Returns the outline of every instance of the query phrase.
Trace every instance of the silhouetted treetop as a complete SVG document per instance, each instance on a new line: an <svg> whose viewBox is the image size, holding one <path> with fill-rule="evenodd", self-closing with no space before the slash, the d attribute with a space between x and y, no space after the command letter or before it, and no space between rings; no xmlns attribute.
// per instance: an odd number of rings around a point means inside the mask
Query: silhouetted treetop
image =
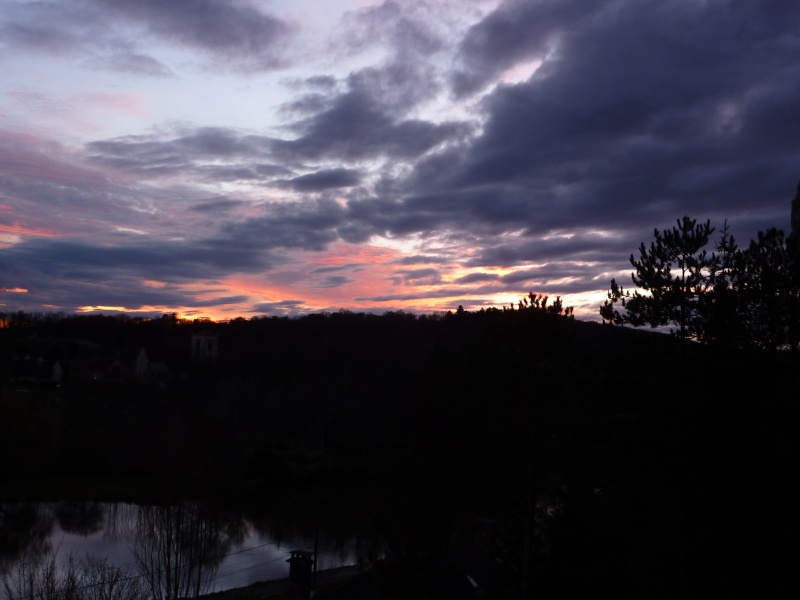
<svg viewBox="0 0 800 600"><path fill-rule="evenodd" d="M641 290L627 291L612 278L607 298L599 312L604 321L612 324L657 327L674 325L673 333L682 338L730 346L766 349L796 348L800 337L800 270L797 241L800 234L800 185L798 192L792 204L792 234L787 237L777 227L758 232L757 238L744 249L738 248L726 222L710 256L706 247L714 230L709 221L699 224L685 215L672 229L654 232L654 239L648 247L641 243L638 260L631 254L630 261L635 270L631 275L634 285Z"/></svg>

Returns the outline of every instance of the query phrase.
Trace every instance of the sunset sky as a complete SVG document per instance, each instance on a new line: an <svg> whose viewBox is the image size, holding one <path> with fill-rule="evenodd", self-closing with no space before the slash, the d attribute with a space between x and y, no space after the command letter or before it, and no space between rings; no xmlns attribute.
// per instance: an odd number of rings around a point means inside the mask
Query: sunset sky
<svg viewBox="0 0 800 600"><path fill-rule="evenodd" d="M771 225L788 230L790 205L800 176L800 3L795 0L394 0L0 0L0 312L25 311L177 313L217 319L349 309L359 311L478 309L514 301L531 290L564 298L582 318L595 318L612 276L630 283L628 256L641 244L685 214L721 226L726 218L741 246Z"/></svg>

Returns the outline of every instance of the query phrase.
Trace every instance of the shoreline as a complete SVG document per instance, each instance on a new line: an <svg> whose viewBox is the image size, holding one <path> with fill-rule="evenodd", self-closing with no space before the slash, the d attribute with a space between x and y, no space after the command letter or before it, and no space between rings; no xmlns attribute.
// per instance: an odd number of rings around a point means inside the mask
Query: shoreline
<svg viewBox="0 0 800 600"><path fill-rule="evenodd" d="M198 597L202 600L237 600L241 598L245 600L268 598L278 599L289 596L289 577L278 579L258 582L245 586L211 593ZM317 592L330 592L345 585L360 575L363 571L356 565L348 565L323 570L316 572L317 584L314 588Z"/></svg>

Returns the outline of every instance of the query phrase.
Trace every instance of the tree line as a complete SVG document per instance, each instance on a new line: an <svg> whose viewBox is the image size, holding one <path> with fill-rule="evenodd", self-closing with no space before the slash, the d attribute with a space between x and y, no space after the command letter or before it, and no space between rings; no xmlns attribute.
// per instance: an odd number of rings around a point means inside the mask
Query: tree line
<svg viewBox="0 0 800 600"><path fill-rule="evenodd" d="M649 246L641 243L637 257L631 254L632 280L637 289L631 293L612 278L607 299L599 310L604 322L619 325L669 327L672 333L682 339L732 347L770 350L797 349L800 342L800 269L798 231L787 235L778 227L760 231L747 247L739 248L726 221L709 250L711 239L716 230L709 220L703 223L684 215L671 229L654 230L654 237ZM793 224L796 220L794 212L800 212L800 188L793 204Z"/></svg>
<svg viewBox="0 0 800 600"><path fill-rule="evenodd" d="M795 556L782 550L798 538L797 495L792 477L798 453L798 410L795 379L768 353L721 352L698 343L688 349L703 369L688 369L679 345L667 336L573 320L561 303L535 294L503 308L420 316L397 312L381 316L344 312L290 319L273 317L198 325L161 318L136 323L104 316L44 319L0 329L0 356L29 350L32 355L111 356L143 345L185 357L187 373L155 386L92 382L34 386L0 385L0 491L35 489L34 483L97 481L113 491L142 489L177 499L211 496L261 505L282 490L291 491L290 506L310 490L323 490L322 509L332 515L347 513L416 569L431 564L431 556L452 570L456 533L475 538L467 525L476 514L492 521L485 550L493 585L486 598L520 597L520 581L530 581L540 599L603 594L630 597L679 597L684 584L701 598L735 586L755 597L786 597ZM217 365L191 365L188 358L191 333L201 328L220 335ZM654 384L654 373L681 373L681 386ZM94 582L76 562L76 572L87 587ZM735 373L737 377L708 377L709 373ZM741 518L766 505L755 518Z"/></svg>

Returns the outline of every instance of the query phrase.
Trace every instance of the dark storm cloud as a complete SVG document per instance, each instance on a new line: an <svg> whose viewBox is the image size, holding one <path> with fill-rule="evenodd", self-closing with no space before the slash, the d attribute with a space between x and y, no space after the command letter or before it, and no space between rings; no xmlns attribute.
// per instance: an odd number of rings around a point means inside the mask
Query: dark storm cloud
<svg viewBox="0 0 800 600"><path fill-rule="evenodd" d="M555 46L558 36L567 26L578 27L585 21L593 19L597 13L609 8L609 2L581 2L574 0L546 0L537 2L524 2L520 1L506 2L480 22L471 27L458 47L462 68L455 71L453 78L453 86L456 93L461 95L474 92L509 68L522 61L543 60Z"/></svg>
<svg viewBox="0 0 800 600"><path fill-rule="evenodd" d="M327 91L332 90L336 85L336 78L329 75L315 75L302 80L302 85L312 88Z"/></svg>
<svg viewBox="0 0 800 600"><path fill-rule="evenodd" d="M290 170L282 165L270 163L268 157L272 142L269 138L220 127L204 127L179 131L170 137L151 135L126 136L88 143L86 148L92 160L101 164L151 177L180 174L195 175L204 180L215 181L261 181L290 174Z"/></svg>
<svg viewBox="0 0 800 600"><path fill-rule="evenodd" d="M203 241L194 243L145 240L135 245L102 246L77 241L36 239L0 250L0 263L5 277L12 273L24 281L31 277L50 278L61 281L70 279L100 283L115 274L124 273L150 279L163 279L169 281L201 281L221 277L232 272L258 272L269 268L272 264L271 259L264 253L260 253L218 240ZM2 281L0 287L13 287L6 281Z"/></svg>
<svg viewBox="0 0 800 600"><path fill-rule="evenodd" d="M288 160L329 158L347 162L375 158L380 156L400 158L414 158L445 142L464 137L469 130L464 124L456 122L434 123L418 119L399 119L366 90L356 88L335 96L325 110L295 123L292 128L299 134L297 138L290 140L274 140L272 147L276 154Z"/></svg>
<svg viewBox="0 0 800 600"><path fill-rule="evenodd" d="M357 263L346 263L348 264L333 266L317 267L309 272L313 274L318 274L331 273L346 270L359 270L360 265Z"/></svg>
<svg viewBox="0 0 800 600"><path fill-rule="evenodd" d="M351 187L359 184L361 180L361 175L359 171L350 169L339 168L323 170L296 177L286 182L287 186L302 192L313 192L346 187Z"/></svg>
<svg viewBox="0 0 800 600"><path fill-rule="evenodd" d="M407 256L391 261L391 264L407 265L426 264L444 264L449 263L451 259L443 256L425 255L413 255L411 256Z"/></svg>
<svg viewBox="0 0 800 600"><path fill-rule="evenodd" d="M401 270L395 271L392 280L395 285L431 285L438 284L441 280L438 269L428 268L423 269Z"/></svg>
<svg viewBox="0 0 800 600"><path fill-rule="evenodd" d="M395 59L400 55L431 56L444 48L444 42L432 26L431 14L423 11L415 10L421 8L413 3L400 3L389 0L379 5L365 8L348 14L345 18L340 51L350 53L363 51L374 46L389 47Z"/></svg>
<svg viewBox="0 0 800 600"><path fill-rule="evenodd" d="M290 102L282 104L279 109L279 114L293 118L301 118L324 111L328 107L329 99L328 95L319 93L303 94Z"/></svg>
<svg viewBox="0 0 800 600"><path fill-rule="evenodd" d="M285 65L284 46L293 30L288 24L260 10L255 4L242 0L172 0L165 2L158 0L77 0L69 2L0 2L0 41L8 50L41 52L62 55L68 53L86 55L84 65L155 77L171 76L171 71L159 58L136 48L146 43L130 26L137 26L160 40L174 43L201 54L215 64L239 71L254 72L273 69ZM110 48L115 53L107 55Z"/></svg>
<svg viewBox="0 0 800 600"><path fill-rule="evenodd" d="M283 300L285 301L259 303L252 308L250 312L255 313L263 314L292 315L309 312L308 308L304 301L300 300Z"/></svg>
<svg viewBox="0 0 800 600"><path fill-rule="evenodd" d="M491 282L500 281L500 275L489 273L473 273L456 279L453 283L460 284L469 284Z"/></svg>
<svg viewBox="0 0 800 600"><path fill-rule="evenodd" d="M395 115L402 115L406 111L423 101L428 100L438 91L439 85L434 73L429 69L425 68L425 64L414 60L391 62L380 67L368 67L352 73L348 79L348 83L351 90L358 91L366 95L382 106L384 110Z"/></svg>
<svg viewBox="0 0 800 600"><path fill-rule="evenodd" d="M427 254L404 257L390 264L413 267L393 273L404 293L357 299L389 302L529 291L560 294L606 287L597 277L629 268L628 257L657 228L671 227L684 213L720 226L727 217L741 245L773 224L786 229L800 161L796 124L800 122L800 4L767 0L713 1L658 0L616 1L539 0L505 2L468 30L456 49L456 72L445 80L439 53L448 46L446 36L421 18L424 3L387 2L352 14L338 52L374 52L380 62L336 77L324 75L284 82L297 94L279 110L286 119L283 138L217 127L186 128L167 134L122 137L90 143L85 149L95 165L110 166L143 179L168 175L203 183L241 182L258 184L272 202L283 187L293 203L260 205L261 215L228 224L205 219L214 230L199 242L130 244L118 247L39 240L0 250L2 286L55 289L50 280L71 290L73 276L85 286L107 274L125 290L124 273L185 283L223 277L226 272L264 272L283 259L271 253L289 250L322 251L338 240L360 244L376 236L417 241ZM121 13L153 33L248 68L274 65L275 41L286 28L248 3L127 1L79 4L94 7L84 25L77 24L75 9L60 8L68 24L63 33L43 18L46 4L17 5L0 32L4 50L35 48L52 53L81 46L96 31L99 45L112 39L96 14ZM52 213L91 215L112 203L119 192L104 182L82 187L55 178L37 182L28 174L1 179L3 197L48 203ZM114 68L160 72L160 59L127 45ZM203 215L239 214L240 202L207 194L186 210ZM426 268L456 262L468 268L519 267L510 274L470 273L440 287L450 270ZM455 99L453 117L438 103L437 120L424 116L445 83ZM321 285L338 286L350 282L340 267L315 268ZM528 80L513 79L508 69L541 61L541 66ZM261 306L285 313L306 308L300 300ZM0 156L1 164L14 166L15 150ZM413 293L412 285L437 285L436 289ZM114 224L136 228L139 222L117 219ZM335 192L347 199L341 205L332 200ZM148 294L178 293L160 288Z"/></svg>
<svg viewBox="0 0 800 600"><path fill-rule="evenodd" d="M195 212L206 213L226 213L245 204L244 202L221 197L198 203L191 206L188 210Z"/></svg>
<svg viewBox="0 0 800 600"><path fill-rule="evenodd" d="M791 3L667 2L593 3L547 2L507 2L471 30L460 47L461 59L477 88L521 61L544 59L541 69L526 83L496 86L481 102L487 119L481 133L471 144L443 149L417 162L414 175L403 183L399 201L386 202L383 210L369 209L379 225L399 235L442 228L464 229L483 237L488 249L497 244L484 236L521 230L527 235L543 235L554 229L589 228L613 230L638 228L638 235L648 235L653 226L666 227L683 214L737 221L756 206L788 222L787 193L797 177L800 152L787 125L800 120L800 106L794 99L800 91L800 65L794 58L800 51L800 6ZM525 258L512 248L513 261Z"/></svg>
<svg viewBox="0 0 800 600"><path fill-rule="evenodd" d="M462 285L454 287L440 287L430 290L421 290L395 294L356 298L357 301L389 303L400 301L409 301L430 300L448 298L456 298L455 304L470 304L490 306L497 306L497 303L487 302L484 296L501 293L509 293L516 294L521 298L532 291L530 285L535 286L535 292L549 295L553 300L556 295L561 295L586 291L585 282L566 283L553 278L553 282L543 281L540 275L535 276L523 277L507 282L502 282L498 285L484 285L468 288Z"/></svg>
<svg viewBox="0 0 800 600"><path fill-rule="evenodd" d="M563 209L565 204L557 205L550 201L536 206L530 202L532 191L518 186L501 185L495 186L481 186L473 189L455 188L448 191L417 193L415 188L424 186L413 182L405 195L377 197L359 197L351 199L348 205L350 219L362 224L369 224L374 234L396 236L442 234L452 231L454 236L464 241L467 234L483 238L488 243L492 236L518 230L548 229L546 222L563 223L565 215L552 210L554 206Z"/></svg>
<svg viewBox="0 0 800 600"><path fill-rule="evenodd" d="M95 235L104 233L114 226L126 226L132 228L146 227L144 220L153 225L152 219L140 209L141 205L163 198L163 190L141 188L135 190L115 184L100 171L72 160L58 145L38 143L33 139L17 136L0 131L0 204L6 203L14 208L6 213L0 210L0 219L7 216L11 221L24 223L26 227L45 233L59 233L63 235Z"/></svg>
<svg viewBox="0 0 800 600"><path fill-rule="evenodd" d="M388 1L380 5L363 9L349 14L344 20L340 51L347 54L377 49L388 54L382 63L363 68L350 74L348 82L351 89L364 91L394 112L406 110L422 101L428 100L443 87L443 81L430 60L447 47L443 33L435 30L435 6L410 2L402 4Z"/></svg>
<svg viewBox="0 0 800 600"><path fill-rule="evenodd" d="M185 128L170 135L136 135L92 142L86 148L92 159L99 163L151 177L181 174L198 177L205 181L265 181L279 177L284 180L291 170L305 171L304 162L323 160L344 163L389 158L411 161L437 147L466 139L472 128L465 123L456 121L432 122L417 118L404 118L403 113L430 92L430 83L409 65L394 64L381 68L361 70L349 76L345 91L316 97L313 103L303 108L308 114L287 126L294 138L282 139L218 127ZM361 172L341 166L296 178L288 184L299 191L319 191L327 188L351 186L361 182ZM296 101L283 110L299 111Z"/></svg>
<svg viewBox="0 0 800 600"><path fill-rule="evenodd" d="M217 164L213 160L208 163L197 161L185 170L186 174L195 177L200 180L211 183L228 182L235 182L270 183L276 177L285 177L293 174L289 168L279 165L259 163L245 160L237 164L235 158L230 165Z"/></svg>
<svg viewBox="0 0 800 600"><path fill-rule="evenodd" d="M432 99L442 87L441 78L430 62L431 56L444 48L444 41L426 24L423 14L411 14L410 6L387 2L381 5L352 13L346 21L338 48L338 52L355 53L375 46L388 51L388 56L383 62L356 70L340 81L325 77L305 80L302 84L315 90L281 106L282 113L301 117L287 127L296 137L290 140L275 140L274 151L287 159L328 159L348 162L385 157L412 160L443 144L464 139L471 131L466 123L455 121L433 122L411 116L410 110Z"/></svg>
<svg viewBox="0 0 800 600"><path fill-rule="evenodd" d="M465 291L461 288L439 288L435 290L429 291L410 292L401 294L391 294L367 297L359 297L354 300L361 302L379 302L383 303L401 301L433 299L456 297L463 298Z"/></svg>
<svg viewBox="0 0 800 600"><path fill-rule="evenodd" d="M0 42L9 47L46 52L52 54L59 54L63 52L72 50L78 41L75 36L59 28L49 25L11 23L0 27Z"/></svg>
<svg viewBox="0 0 800 600"><path fill-rule="evenodd" d="M423 102L431 100L444 86L444 81L432 62L433 57L446 48L445 39L432 22L435 12L433 5L427 6L427 10L420 10L422 4L389 2L350 13L345 19L336 51L348 55L373 50L379 50L387 55L382 62L362 68L351 73L344 82L350 94L349 98L341 93L335 100L342 101L361 101L368 99L384 113L395 123L401 122L407 115L407 111Z"/></svg>
<svg viewBox="0 0 800 600"><path fill-rule="evenodd" d="M344 158L335 152L344 146L353 147L343 154L362 157L390 151L404 144L415 146L439 143L441 137L436 131L447 131L447 127L440 128L429 124L407 122L388 132L368 131L364 125L363 136L349 138L346 131L332 131L334 126L319 127L303 139L288 141L245 133L231 129L209 127L183 130L170 137L153 135L127 136L88 143L86 149L93 161L119 169L150 177L157 177L180 174L194 175L205 181L258 181L291 188L304 193L357 185L361 182L361 172L355 169L339 168L324 169L289 179L291 159L317 158L324 154L340 159ZM421 139L413 140L415 130L421 133ZM291 157L283 156L289 148L293 148ZM403 153L414 154L410 148ZM273 161L285 160L285 165ZM396 133L396 139L390 139Z"/></svg>
<svg viewBox="0 0 800 600"><path fill-rule="evenodd" d="M322 199L301 204L282 204L270 206L266 215L223 225L216 241L220 246L230 243L241 248L261 249L270 248L284 248L317 251L324 250L330 243L339 239L337 228L346 225L344 211L336 202Z"/></svg>
<svg viewBox="0 0 800 600"><path fill-rule="evenodd" d="M13 294L14 305L23 310L39 311L43 306L67 312L75 312L82 307L89 306L125 307L134 310L152 306L205 306L209 302L200 300L189 291L172 288L161 288L157 289L144 287L138 278L116 278L111 286L98 286L72 280L59 282L57 290L51 285L39 285L30 289L25 294ZM0 302L4 299L0 294Z"/></svg>
<svg viewBox="0 0 800 600"><path fill-rule="evenodd" d="M538 287L542 287L546 288L552 285L552 281L557 280L559 286L563 286L564 279L582 279L586 274L590 272L588 269L577 267L572 263L552 263L542 266L524 270L516 271L504 276L500 277L500 281L508 289L519 289L521 284L536 282ZM585 281L580 281L580 287L585 285ZM584 287L578 289L585 289Z"/></svg>
<svg viewBox="0 0 800 600"><path fill-rule="evenodd" d="M23 3L0 0L0 41L8 51L25 52L40 52L48 54L59 55L94 46L97 38L105 38L107 29L97 17L96 12L76 3L62 4L55 2L27 2Z"/></svg>
<svg viewBox="0 0 800 600"><path fill-rule="evenodd" d="M354 282L355 280L345 276L341 275L332 275L324 278L316 287L325 288L331 288L340 287Z"/></svg>
<svg viewBox="0 0 800 600"><path fill-rule="evenodd" d="M545 239L533 238L517 238L512 242L489 245L480 249L476 256L467 261L466 265L472 267L503 266L511 266L562 260L568 257L573 260L601 263L623 259L638 247L641 240L633 234L618 232L613 235L601 235L588 231L578 231L569 237L557 237Z"/></svg>
<svg viewBox="0 0 800 600"><path fill-rule="evenodd" d="M185 284L208 283L234 272L263 272L280 260L263 253L256 253L227 244L211 242L182 243L145 240L135 245L103 246L76 241L37 239L0 250L0 288L20 287L28 290L28 294L19 294L13 299L22 305L29 303L33 306L50 305L73 311L81 306L124 306L130 309L151 305L176 306L212 306L220 302L200 299L214 290L205 285L194 291ZM222 303L237 303L247 298L229 295L222 298ZM142 285L145 280L164 281L164 285L157 287ZM215 290L224 293L228 290Z"/></svg>
<svg viewBox="0 0 800 600"><path fill-rule="evenodd" d="M255 71L273 68L281 64L280 49L289 32L288 25L276 18L261 11L252 3L242 0L171 0L167 2L160 0L90 0L110 13L123 16L142 25L150 32L169 41L178 42L189 47L204 50L236 67Z"/></svg>
<svg viewBox="0 0 800 600"><path fill-rule="evenodd" d="M339 82L335 77L328 75L318 75L310 77L285 79L281 82L296 94L292 101L282 104L279 108L279 113L290 118L299 118L325 110L328 106L330 98L335 95Z"/></svg>
<svg viewBox="0 0 800 600"><path fill-rule="evenodd" d="M158 163L176 156L181 158L212 157L247 157L260 154L268 149L269 139L261 136L244 134L231 129L216 127L202 127L181 131L171 139L163 140L153 136L126 136L112 140L93 142L88 145L88 149L98 151L100 157L119 158L128 157L143 163L150 162Z"/></svg>

